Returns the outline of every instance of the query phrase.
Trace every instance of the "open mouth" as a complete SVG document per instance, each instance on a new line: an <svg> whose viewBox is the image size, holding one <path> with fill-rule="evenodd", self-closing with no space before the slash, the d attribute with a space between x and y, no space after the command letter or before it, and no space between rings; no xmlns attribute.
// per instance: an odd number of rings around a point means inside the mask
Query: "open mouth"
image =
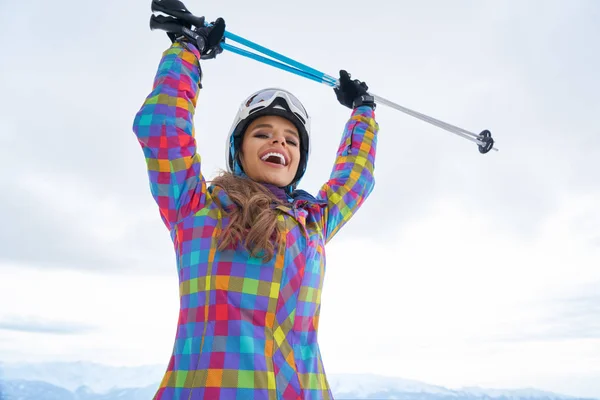
<svg viewBox="0 0 600 400"><path fill-rule="evenodd" d="M261 157L261 160L265 162L282 166L286 166L287 164L285 157L282 154L274 152L269 152Z"/></svg>

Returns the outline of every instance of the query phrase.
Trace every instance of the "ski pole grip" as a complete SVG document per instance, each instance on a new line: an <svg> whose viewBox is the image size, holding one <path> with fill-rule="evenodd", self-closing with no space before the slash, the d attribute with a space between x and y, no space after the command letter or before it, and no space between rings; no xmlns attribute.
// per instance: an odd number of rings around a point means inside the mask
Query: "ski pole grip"
<svg viewBox="0 0 600 400"><path fill-rule="evenodd" d="M193 26L200 27L205 26L205 17L198 17L189 12L185 6L181 1L177 0L153 0L151 4L151 12L161 12L181 20Z"/></svg>
<svg viewBox="0 0 600 400"><path fill-rule="evenodd" d="M182 33L183 26L176 22L171 18L166 17L162 16L158 16L152 15L150 18L150 29L153 30L157 29L173 33L178 33L178 34Z"/></svg>

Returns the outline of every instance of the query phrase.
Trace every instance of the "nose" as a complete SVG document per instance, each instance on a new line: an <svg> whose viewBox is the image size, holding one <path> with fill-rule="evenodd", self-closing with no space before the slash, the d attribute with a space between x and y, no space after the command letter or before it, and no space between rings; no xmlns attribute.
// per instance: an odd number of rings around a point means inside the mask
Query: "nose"
<svg viewBox="0 0 600 400"><path fill-rule="evenodd" d="M287 145L286 141L284 137L275 136L273 139L272 143L274 144L279 143L283 146L285 147Z"/></svg>

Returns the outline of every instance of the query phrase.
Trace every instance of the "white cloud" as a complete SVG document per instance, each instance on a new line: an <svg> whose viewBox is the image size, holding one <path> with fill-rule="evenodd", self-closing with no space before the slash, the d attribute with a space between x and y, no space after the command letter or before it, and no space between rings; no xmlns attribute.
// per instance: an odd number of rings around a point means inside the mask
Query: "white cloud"
<svg viewBox="0 0 600 400"><path fill-rule="evenodd" d="M160 219L157 207L149 193L139 200L113 188L100 185L88 179L78 171L63 171L50 168L34 170L30 164L27 169L18 172L17 176L4 184L11 195L2 200L8 202L6 207L9 212L5 219L6 226L12 226L12 232L4 232L6 250L1 256L5 259L13 260L42 267L119 270L126 272L142 269L146 273L165 273L172 260L171 254L166 254L172 247L167 230Z"/></svg>
<svg viewBox="0 0 600 400"><path fill-rule="evenodd" d="M96 327L89 332L74 335L46 336L41 334L0 331L0 353L12 352L15 360L88 360L110 364L130 364L164 362L168 359L173 342L178 312L178 284L174 264L171 276L152 276L112 275L100 272L65 270L43 270L25 267L21 265L2 265L3 278L0 282L1 303L11 305L0 310L0 319L21 315L48 321L71 321ZM7 356L2 358L6 361L10 361Z"/></svg>
<svg viewBox="0 0 600 400"><path fill-rule="evenodd" d="M565 198L560 212L548 219L534 241L522 242L511 238L510 232L500 231L486 221L485 215L476 214L450 199L441 201L423 217L404 227L400 234L384 242L346 239L332 242L328 248L328 268L324 293L320 337L326 367L332 372L366 372L400 376L449 386L480 385L503 387L535 384L546 389L569 388L563 379L593 373L599 378L600 337L556 337L557 332L544 330L546 319L554 316L551 308L563 297L562 310L569 306L568 299L578 297L589 282L600 282L600 250L587 240L590 231L578 223L578 216L590 211L600 196L584 198ZM0 312L0 318L16 314L60 321L73 321L98 327L97 331L63 337L5 332L0 331L1 344L8 338L18 353L11 356L7 344L0 351L10 358L33 360L70 360L83 359L111 364L167 363L173 341L178 312L177 281L174 262L169 276L114 275L66 270L42 271L16 265L3 267L5 277L0 284L1 302L14 305Z"/></svg>
<svg viewBox="0 0 600 400"><path fill-rule="evenodd" d="M564 337L547 322L548 318L560 318L553 309L562 297L580 297L582 288L589 289L589 282L600 282L600 249L587 239L591 231L577 223L579 216L593 211L600 198L597 194L586 198L565 198L558 213L548 218L534 240L523 241L489 223L485 215L476 213L447 198L438 202L424 217L402 228L401 235L384 244L374 241L349 239L331 244L328 251L328 267L321 324L321 338L328 369L337 372L361 371L397 375L454 386L469 384L506 385L538 382L541 376L575 376L586 373L600 374L596 361L600 358L600 337L588 338L583 331L578 338L576 329ZM599 317L591 313L584 317L592 322ZM570 303L560 303L562 312ZM553 379L547 379L544 384L552 386Z"/></svg>

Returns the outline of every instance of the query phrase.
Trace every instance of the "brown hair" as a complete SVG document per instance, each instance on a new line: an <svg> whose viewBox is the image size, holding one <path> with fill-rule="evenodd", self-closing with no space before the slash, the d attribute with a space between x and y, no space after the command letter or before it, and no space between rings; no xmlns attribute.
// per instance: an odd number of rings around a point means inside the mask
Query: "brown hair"
<svg viewBox="0 0 600 400"><path fill-rule="evenodd" d="M274 257L276 248L281 244L281 229L278 222L277 213L271 206L273 202L282 203L270 190L262 185L247 178L236 176L228 172L223 172L213 179L211 183L223 189L237 206L225 214L230 217L228 224L221 233L218 244L219 251L231 248L235 248L238 244L242 244L249 251L254 258L262 255L264 262L268 262Z"/></svg>

